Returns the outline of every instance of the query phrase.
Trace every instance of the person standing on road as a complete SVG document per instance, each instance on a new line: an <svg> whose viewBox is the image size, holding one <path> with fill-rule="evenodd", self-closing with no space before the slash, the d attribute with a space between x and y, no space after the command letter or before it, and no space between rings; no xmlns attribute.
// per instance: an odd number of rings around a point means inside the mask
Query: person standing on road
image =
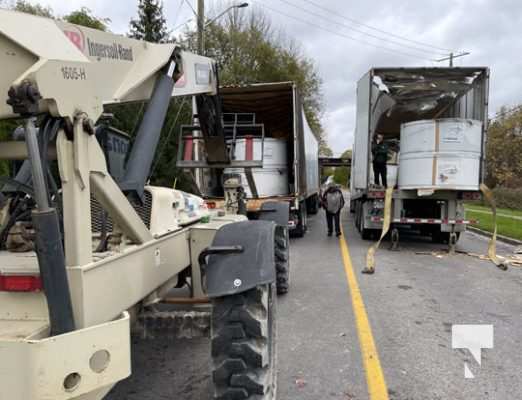
<svg viewBox="0 0 522 400"><path fill-rule="evenodd" d="M340 221L340 212L344 206L345 202L342 192L339 186L332 182L331 182L326 190L323 194L321 201L322 205L325 210L327 222L328 230L328 236L332 236L334 225L335 223L335 229L337 237L341 236Z"/></svg>
<svg viewBox="0 0 522 400"><path fill-rule="evenodd" d="M387 187L387 172L388 150L388 145L384 141L384 136L381 134L377 134L373 143L372 144L373 166L374 176L374 181L375 185L380 186L382 180L382 186Z"/></svg>

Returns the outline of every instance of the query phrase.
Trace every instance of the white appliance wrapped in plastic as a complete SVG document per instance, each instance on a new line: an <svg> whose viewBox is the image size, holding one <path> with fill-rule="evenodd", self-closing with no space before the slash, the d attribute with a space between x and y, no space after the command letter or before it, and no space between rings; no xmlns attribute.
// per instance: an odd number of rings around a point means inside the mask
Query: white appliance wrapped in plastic
<svg viewBox="0 0 522 400"><path fill-rule="evenodd" d="M264 138L264 153L261 139L253 138L253 160L260 160L263 156L263 168L253 168L252 173L259 197L265 197L285 195L289 195L288 176L287 153L287 144L285 139ZM245 174L243 169L235 168L228 168L223 171L227 174L235 173L241 175L241 180L248 197L253 197ZM246 139L238 139L236 143L235 152L235 158L238 160L246 160Z"/></svg>
<svg viewBox="0 0 522 400"><path fill-rule="evenodd" d="M412 190L420 189L449 190L479 190L482 143L482 122L477 120L449 118L447 119L423 120L401 124L401 147L399 169L399 189Z"/></svg>

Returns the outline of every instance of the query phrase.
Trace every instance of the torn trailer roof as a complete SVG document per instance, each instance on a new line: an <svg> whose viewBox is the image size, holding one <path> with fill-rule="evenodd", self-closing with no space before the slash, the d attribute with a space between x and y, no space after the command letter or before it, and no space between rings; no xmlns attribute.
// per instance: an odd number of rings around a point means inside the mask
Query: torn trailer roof
<svg viewBox="0 0 522 400"><path fill-rule="evenodd" d="M371 89L371 111L370 126L371 134L382 133L389 137L399 137L401 124L422 119L449 118L453 117L468 118L484 121L487 117L487 112L485 99L487 98L489 69L484 67L448 68L377 68L372 70Z"/></svg>

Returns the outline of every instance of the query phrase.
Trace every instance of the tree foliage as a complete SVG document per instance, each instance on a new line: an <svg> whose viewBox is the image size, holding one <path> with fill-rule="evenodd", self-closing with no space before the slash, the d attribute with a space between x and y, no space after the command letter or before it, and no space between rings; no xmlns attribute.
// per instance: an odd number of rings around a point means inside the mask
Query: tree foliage
<svg viewBox="0 0 522 400"><path fill-rule="evenodd" d="M335 169L334 176L334 180L337 184L348 187L349 186L350 176L350 167L336 167ZM350 149L342 153L341 158L346 159L351 159L352 155L352 150Z"/></svg>
<svg viewBox="0 0 522 400"><path fill-rule="evenodd" d="M15 4L11 7L13 10L30 14L50 18L54 18L53 10L48 6L43 6L39 4L32 4L25 0L17 0Z"/></svg>
<svg viewBox="0 0 522 400"><path fill-rule="evenodd" d="M312 130L318 139L323 139L324 133L320 122L324 106L322 90L322 81L312 60L304 56L295 42L286 38L272 28L270 21L261 11L255 9L249 13L236 10L230 13L219 23L209 23L205 29L205 41L206 55L215 59L219 65L221 83L226 85L268 82L295 81L302 98L306 116ZM195 32L189 32L186 44L193 52L197 48Z"/></svg>
<svg viewBox="0 0 522 400"><path fill-rule="evenodd" d="M105 18L99 18L93 15L91 10L86 7L82 7L80 10L74 11L67 15L63 17L64 20L70 23L104 31L107 31L108 25L111 19Z"/></svg>
<svg viewBox="0 0 522 400"><path fill-rule="evenodd" d="M487 184L492 187L500 186L508 188L522 188L522 109L518 108L510 112L506 108L502 108L498 118L491 122L488 131L488 135L486 164Z"/></svg>
<svg viewBox="0 0 522 400"><path fill-rule="evenodd" d="M167 27L166 19L163 10L163 3L158 0L139 0L138 7L138 14L137 18L130 21L130 31L129 36L136 39L157 43L164 43L169 41L170 33Z"/></svg>

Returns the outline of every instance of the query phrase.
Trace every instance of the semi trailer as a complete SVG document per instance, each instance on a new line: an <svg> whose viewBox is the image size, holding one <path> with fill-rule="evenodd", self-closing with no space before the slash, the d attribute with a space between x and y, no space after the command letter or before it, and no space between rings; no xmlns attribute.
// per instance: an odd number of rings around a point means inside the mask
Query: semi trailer
<svg viewBox="0 0 522 400"><path fill-rule="evenodd" d="M203 199L185 192L146 184L172 96L197 96L202 136L211 138L217 148L225 148L225 135L214 122L218 92L216 64L213 60L184 51L174 43L154 44L58 21L0 9L0 121L13 119L21 125L7 141L0 141L0 161L9 165L13 174L0 176L0 399L21 400L102 400L116 383L131 375L131 329L144 333L159 326L170 332L182 332L192 325L202 327L211 338L211 378L214 399L276 399L275 294L284 277L280 269L287 244L276 239L277 226L270 218L288 220L288 216L275 210L260 221L249 221L242 215L217 215L210 213ZM109 127L103 105L148 101L127 158L127 135ZM183 307L159 312L157 306L176 287L184 290ZM214 160L229 168L236 166L225 153L215 151ZM207 303L207 307L192 307L197 303Z"/></svg>
<svg viewBox="0 0 522 400"><path fill-rule="evenodd" d="M362 237L368 239L382 231L385 211L384 206L385 188L374 183L372 147L377 134L383 135L388 148L387 173L388 187L394 187L390 213L391 217L392 239L399 240L399 228L411 228L431 236L435 242L449 242L452 246L471 221L466 220L463 202L481 198L479 187L484 178L485 149L487 124L489 69L484 67L465 67L459 68L373 68L359 80L357 87L356 122L353 150L350 186L351 190L350 209L355 215L355 224Z"/></svg>
<svg viewBox="0 0 522 400"><path fill-rule="evenodd" d="M197 137L198 125L182 127L177 165L182 168L199 169L199 173L195 173L197 185L208 206L215 209L227 208L227 203L236 201L236 196L232 199L228 197L225 189L231 182L244 188L239 196L244 198L245 213L255 219L266 211L266 205L276 202L288 204L290 213L288 225L291 234L300 237L305 234L307 227L307 215L317 213L319 206L319 175L318 142L307 122L299 92L294 82L280 82L243 85L220 88L222 121L227 141L227 151L236 164L233 168L210 162L206 155L209 145Z"/></svg>

